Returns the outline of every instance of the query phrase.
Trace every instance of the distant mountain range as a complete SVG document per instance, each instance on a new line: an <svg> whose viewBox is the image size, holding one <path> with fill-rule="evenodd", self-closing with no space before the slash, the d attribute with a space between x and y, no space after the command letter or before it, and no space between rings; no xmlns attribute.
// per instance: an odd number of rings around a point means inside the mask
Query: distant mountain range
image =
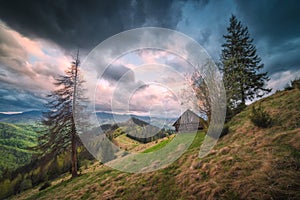
<svg viewBox="0 0 300 200"><path fill-rule="evenodd" d="M27 111L27 112L12 114L6 114L0 113L0 122L4 122L18 124L31 124L40 121L42 116L42 111Z"/></svg>
<svg viewBox="0 0 300 200"><path fill-rule="evenodd" d="M149 124L156 126L160 128L163 128L163 126L169 127L169 129L176 120L176 118L164 118L156 117L142 116L130 114L116 114L104 112L98 112L96 113L99 123L102 124L111 124L125 122L131 119L132 118L138 119L148 123Z"/></svg>
<svg viewBox="0 0 300 200"><path fill-rule="evenodd" d="M161 128L164 126L171 127L174 122L177 118L162 118L156 117L142 116L130 114L116 114L105 112L96 112L96 115L100 124L111 124L125 122L129 120L130 118L134 118L139 119L148 123L156 126ZM28 112L10 114L6 114L0 113L0 122L5 122L17 124L32 124L41 120L42 118L42 112L44 111L26 111Z"/></svg>

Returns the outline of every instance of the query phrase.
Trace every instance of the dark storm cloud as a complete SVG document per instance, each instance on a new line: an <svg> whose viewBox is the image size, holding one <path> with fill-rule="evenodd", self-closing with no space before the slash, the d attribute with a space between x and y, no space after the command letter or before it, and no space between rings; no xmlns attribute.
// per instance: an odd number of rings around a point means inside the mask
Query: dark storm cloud
<svg viewBox="0 0 300 200"><path fill-rule="evenodd" d="M300 67L300 55L299 57L300 49L300 1L294 0L281 1L277 0L267 1L269 0L264 0L262 1L236 1L237 5L238 14L242 19L242 20L248 27L251 35L254 39L266 65L265 66L268 71L272 74L288 70L298 70Z"/></svg>
<svg viewBox="0 0 300 200"><path fill-rule="evenodd" d="M66 49L82 48L89 50L96 45L105 39L124 30L144 26L161 26L171 28L175 26L180 17L180 2L173 3L172 1L124 1L118 0L102 1L92 0L82 1L76 0L54 1L49 0L45 1L33 0L23 1L12 0L8 1L1 1L0 10L0 18L11 27L26 36L33 38L41 38L53 41Z"/></svg>
<svg viewBox="0 0 300 200"><path fill-rule="evenodd" d="M82 48L88 50L107 38L122 31L143 26L157 26L176 29L185 33L193 37L211 53L217 62L222 39L222 35L226 33L225 27L228 23L230 14L236 14L249 29L251 36L255 39L254 41L258 48L258 52L266 63L266 69L272 73L281 72L285 67L295 71L299 66L300 60L300 56L295 56L295 52L300 51L300 42L297 38L300 34L300 24L298 19L300 19L300 2L296 0L281 1L277 0L270 1L266 0L262 1L211 1L207 0L199 1L175 1L171 0L161 1L123 1L119 0L105 1L81 1L77 0L53 1L48 0L44 1L33 0L23 1L12 0L8 1L2 1L0 7L0 18L14 29L27 36L35 38L43 38L53 41L66 49L71 49ZM283 67L283 62L289 57L290 61ZM275 58L271 55L279 55ZM279 51L285 51L280 54ZM288 49L284 48L288 45Z"/></svg>
<svg viewBox="0 0 300 200"><path fill-rule="evenodd" d="M267 0L262 0L258 1L236 1L238 6L239 15L243 17L249 26L255 28L255 35L256 35L276 45L276 43L281 43L294 38L300 36L300 14L299 10L300 6L300 1L296 0L286 0L288 1L274 0L271 1Z"/></svg>
<svg viewBox="0 0 300 200"><path fill-rule="evenodd" d="M102 78L103 78L109 81L116 82L120 80L122 77L122 81L125 82L134 82L135 78L134 77L134 72L130 69L124 66L120 65L110 65L104 72L102 76Z"/></svg>
<svg viewBox="0 0 300 200"><path fill-rule="evenodd" d="M44 0L30 0L24 1L12 0L0 1L0 23L6 25L29 39L40 39L53 42L67 51L79 49L87 52L107 38L124 30L148 26L156 26L174 29L189 35L201 44L215 60L219 61L221 45L224 41L222 35L226 34L226 28L229 24L229 18L231 14L236 15L248 28L264 64L271 77L272 88L278 87L280 81L289 81L300 68L300 11L300 1L259 0L245 1L230 0L226 1L213 1L205 0L201 1L151 0L128 0L92 1L66 0L62 1ZM22 108L33 108L41 106L43 101L39 89L43 82L50 85L51 78L55 76L59 68L56 64L51 62L47 63L43 62L33 64L29 62L29 56L20 46L25 45L16 43L12 36L7 34L7 30L0 27L0 109L6 109L6 111L18 111ZM124 94L129 90L141 87L142 92L144 83L135 79L134 74L130 69L120 65L106 70L102 77L112 83L116 83L122 79L124 88L120 90L120 94ZM180 62L173 63L169 62L176 70L184 69ZM114 52L114 45L112 45L110 51ZM102 55L104 59L111 55ZM285 79L284 75L290 77ZM124 46L129 42L125 41ZM176 41L173 46L176 48Z"/></svg>
<svg viewBox="0 0 300 200"><path fill-rule="evenodd" d="M4 87L2 86L3 88L0 89L0 94L1 98L0 99L0 112L11 111L23 111L37 109L41 109L43 105L46 102L45 99L40 97L40 95L34 94L34 93L22 90L13 89L8 87Z"/></svg>

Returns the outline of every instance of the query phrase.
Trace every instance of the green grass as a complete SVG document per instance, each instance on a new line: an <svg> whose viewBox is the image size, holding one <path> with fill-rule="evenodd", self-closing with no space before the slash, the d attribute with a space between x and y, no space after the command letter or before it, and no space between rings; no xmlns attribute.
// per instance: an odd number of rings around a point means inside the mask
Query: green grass
<svg viewBox="0 0 300 200"><path fill-rule="evenodd" d="M201 145L205 137L205 132L203 131L198 132L195 136L194 139L189 148L190 149L199 148ZM167 144L171 142L173 138L169 138L166 140L164 140L156 145L149 148L144 151L143 152L143 153L147 153L156 151L166 146ZM187 135L189 134L188 132ZM183 138L185 138L184 136Z"/></svg>
<svg viewBox="0 0 300 200"><path fill-rule="evenodd" d="M203 131L199 131L195 136L195 137L192 143L189 148L189 149L200 148L201 145L206 135L207 134Z"/></svg>
<svg viewBox="0 0 300 200"><path fill-rule="evenodd" d="M160 142L156 145L149 148L143 151L142 153L147 153L156 151L162 148L167 145L170 141L172 141L173 138L169 138Z"/></svg>

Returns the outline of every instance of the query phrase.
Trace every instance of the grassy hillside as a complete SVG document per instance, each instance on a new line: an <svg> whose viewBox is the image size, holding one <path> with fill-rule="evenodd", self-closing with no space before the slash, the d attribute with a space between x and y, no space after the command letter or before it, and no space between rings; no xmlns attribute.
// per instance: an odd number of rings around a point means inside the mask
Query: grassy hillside
<svg viewBox="0 0 300 200"><path fill-rule="evenodd" d="M126 136L126 134L122 134L114 138L113 142L119 147L124 150L132 152L142 152L146 153L150 152L155 151L161 148L171 141L175 135L171 135L145 144L132 139Z"/></svg>
<svg viewBox="0 0 300 200"><path fill-rule="evenodd" d="M19 125L1 122L0 123L0 158L1 156L0 164L0 177L3 170L7 168L8 169L14 169L29 162L33 152L26 149L29 147L35 146L37 143L37 139L36 128L32 125Z"/></svg>
<svg viewBox="0 0 300 200"><path fill-rule="evenodd" d="M175 162L166 168L153 172L141 174L130 174L117 171L96 163L87 169L83 170L83 174L74 180L67 175L52 182L52 186L42 191L36 187L21 194L13 197L13 199L167 199L275 199L300 199L300 100L300 89L279 92L255 103L256 107L259 103L272 117L272 127L264 129L254 126L249 119L252 104L229 122L229 134L225 135L208 155L202 159L198 159L198 151L204 137L204 133L199 133L188 151Z"/></svg>

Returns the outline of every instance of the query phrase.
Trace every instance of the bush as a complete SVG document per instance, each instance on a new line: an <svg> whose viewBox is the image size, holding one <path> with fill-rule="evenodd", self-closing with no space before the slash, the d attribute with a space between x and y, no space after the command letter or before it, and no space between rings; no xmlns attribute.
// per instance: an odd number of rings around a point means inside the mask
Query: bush
<svg viewBox="0 0 300 200"><path fill-rule="evenodd" d="M285 90L292 90L294 88L289 84L287 84L284 89Z"/></svg>
<svg viewBox="0 0 300 200"><path fill-rule="evenodd" d="M296 79L292 81L291 82L291 86L293 89L297 89L295 88L300 89L300 78L299 78L297 79Z"/></svg>
<svg viewBox="0 0 300 200"><path fill-rule="evenodd" d="M271 126L272 120L269 114L265 111L263 109L261 106L260 104L256 109L254 105L252 108L252 113L250 115L250 119L254 125L255 125L262 128L266 128Z"/></svg>
<svg viewBox="0 0 300 200"><path fill-rule="evenodd" d="M0 199L3 199L13 194L13 189L11 181L8 179L6 179L0 182Z"/></svg>
<svg viewBox="0 0 300 200"><path fill-rule="evenodd" d="M221 133L220 138L228 134L229 132L229 126L227 124L225 125L224 126Z"/></svg>
<svg viewBox="0 0 300 200"><path fill-rule="evenodd" d="M300 89L300 78L297 78L295 79L288 84L287 85L284 89L285 90Z"/></svg>
<svg viewBox="0 0 300 200"><path fill-rule="evenodd" d="M227 106L226 115L225 122L226 122L230 121L233 117L243 111L247 106L244 104L239 104L237 107L233 108L231 108Z"/></svg>
<svg viewBox="0 0 300 200"><path fill-rule="evenodd" d="M79 159L78 165L79 163L79 168L84 167L84 169L88 169L88 164L89 166L90 161L86 159L81 159L80 161Z"/></svg>
<svg viewBox="0 0 300 200"><path fill-rule="evenodd" d="M39 189L39 191L41 191L51 186L51 183L47 181L47 182L44 183Z"/></svg>
<svg viewBox="0 0 300 200"><path fill-rule="evenodd" d="M20 187L20 191L22 191L32 188L32 181L30 179L26 179L22 181Z"/></svg>

